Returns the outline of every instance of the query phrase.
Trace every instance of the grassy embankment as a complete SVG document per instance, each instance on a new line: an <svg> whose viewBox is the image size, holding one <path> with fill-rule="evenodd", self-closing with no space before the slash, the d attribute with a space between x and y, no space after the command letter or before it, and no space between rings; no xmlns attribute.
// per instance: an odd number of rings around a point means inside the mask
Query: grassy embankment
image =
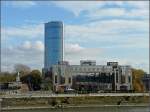
<svg viewBox="0 0 150 112"><path fill-rule="evenodd" d="M63 104L65 106L91 106L98 105L96 106L107 105L119 105L120 102L120 105L148 105L149 101L149 97L147 96L135 96L125 97L107 96L108 97L100 96L89 96L85 97L78 97L60 98L30 98L12 99L3 99L2 107L21 107L23 106L28 107L40 107L44 106L50 107L54 107L58 105Z"/></svg>

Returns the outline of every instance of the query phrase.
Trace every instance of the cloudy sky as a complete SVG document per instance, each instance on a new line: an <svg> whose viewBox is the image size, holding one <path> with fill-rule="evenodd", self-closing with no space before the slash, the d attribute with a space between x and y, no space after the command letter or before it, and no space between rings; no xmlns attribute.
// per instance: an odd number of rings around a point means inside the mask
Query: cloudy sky
<svg viewBox="0 0 150 112"><path fill-rule="evenodd" d="M3 71L12 71L15 64L20 63L30 66L33 69L37 68L40 69L45 65L43 65L44 55L44 23L55 20L59 20L64 22L65 51L65 55L64 59L69 61L71 65L72 64L79 64L80 59L89 59L96 60L98 65L99 64L105 65L107 61L118 61L121 65L125 64L130 65L135 68L140 68L148 72L149 64L149 5L148 1L128 1L124 2L118 1L117 2L111 1L73 1L69 2L65 1L59 1L55 2L51 1L40 2L30 1L24 1L20 2L15 1L13 2L10 1L6 2L2 2L1 12L1 31L2 67L1 65Z"/></svg>

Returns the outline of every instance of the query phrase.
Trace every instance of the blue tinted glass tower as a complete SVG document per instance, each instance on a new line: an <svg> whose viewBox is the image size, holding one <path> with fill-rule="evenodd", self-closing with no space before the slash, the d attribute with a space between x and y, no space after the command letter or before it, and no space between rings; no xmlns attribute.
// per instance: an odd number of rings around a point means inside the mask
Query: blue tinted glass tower
<svg viewBox="0 0 150 112"><path fill-rule="evenodd" d="M51 22L45 23L45 52L44 67L45 69L49 69L53 66L51 65L58 64L59 61L63 61L63 23L59 21L55 21Z"/></svg>

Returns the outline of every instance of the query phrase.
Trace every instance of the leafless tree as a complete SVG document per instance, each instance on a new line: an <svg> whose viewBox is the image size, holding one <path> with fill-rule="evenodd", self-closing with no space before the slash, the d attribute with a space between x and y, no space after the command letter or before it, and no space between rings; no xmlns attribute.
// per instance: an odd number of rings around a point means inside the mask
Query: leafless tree
<svg viewBox="0 0 150 112"><path fill-rule="evenodd" d="M16 72L20 72L22 74L20 75L25 75L31 72L30 66L29 68L27 65L21 64L15 64L14 67L14 71Z"/></svg>

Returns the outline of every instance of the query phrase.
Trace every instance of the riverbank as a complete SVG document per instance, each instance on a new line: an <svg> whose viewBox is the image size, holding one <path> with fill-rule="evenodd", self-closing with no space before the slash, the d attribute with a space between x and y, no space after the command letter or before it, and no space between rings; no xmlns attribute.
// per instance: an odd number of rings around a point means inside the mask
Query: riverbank
<svg viewBox="0 0 150 112"><path fill-rule="evenodd" d="M82 97L61 97L41 98L43 97L37 98L14 98L8 99L3 98L2 106L3 110L28 109L39 109L44 108L42 109L59 108L65 108L82 107L109 107L116 106L120 107L121 106L125 107L126 106L128 107L133 106L131 107L137 106L146 107L148 106L150 102L149 102L150 97L148 96L84 96Z"/></svg>

